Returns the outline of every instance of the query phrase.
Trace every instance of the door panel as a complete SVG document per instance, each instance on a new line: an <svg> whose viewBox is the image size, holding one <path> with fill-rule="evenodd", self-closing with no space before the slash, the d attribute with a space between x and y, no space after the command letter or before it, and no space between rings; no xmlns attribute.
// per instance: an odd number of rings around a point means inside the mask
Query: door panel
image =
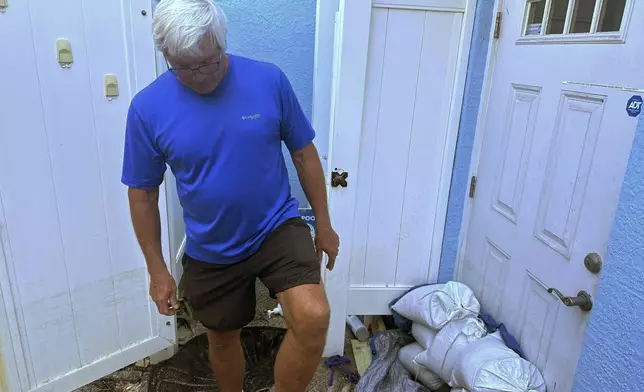
<svg viewBox="0 0 644 392"><path fill-rule="evenodd" d="M7 390L67 390L104 375L141 358L130 358L134 354L150 355L170 345L174 335L173 323L160 332L158 325L160 321L148 297L148 280L144 262L130 224L126 189L120 182L125 119L130 100L135 92L155 78L154 47L149 32L151 19L142 17L140 10L150 6L146 1L98 2L65 0L53 3L15 2L0 17L0 35L13 38L0 41L0 52L13 54L0 57L0 106L11 109L2 112L0 138L0 251L0 283L11 341L0 341L1 347L13 347L13 356L1 358L15 370ZM56 62L55 43L62 36L71 42L74 61L71 68L63 68ZM104 76L115 73L119 81L120 97L109 101L104 94ZM143 25L145 34L135 38L127 33ZM136 8L135 20L131 20L130 7Z"/></svg>
<svg viewBox="0 0 644 392"><path fill-rule="evenodd" d="M332 308L332 325L329 335L335 342L339 341L337 334L343 333L345 314L387 314L389 302L412 286L437 279L442 233L446 207L441 204L448 191L446 170L453 163L453 151L449 147L455 133L462 92L457 86L458 62L469 42L464 41L464 8L452 2L446 9L444 1L409 1L383 4L366 0L341 4L339 65L332 108L334 113L331 148L331 169L349 171L348 187L331 191L330 209L342 241L342 250L337 265L339 269L327 274L326 284ZM339 343L333 350L342 351Z"/></svg>
<svg viewBox="0 0 644 392"><path fill-rule="evenodd" d="M494 206L494 210L508 219L513 224L517 224L517 218L525 184L525 176L535 128L536 118L539 106L540 89L529 86L513 85L507 112L506 126L503 131L501 152L503 156L503 162L499 171L496 187L496 198Z"/></svg>
<svg viewBox="0 0 644 392"><path fill-rule="evenodd" d="M639 66L644 57L640 49L643 40L629 20L643 20L644 6L628 0L621 30L616 32L598 32L598 19L586 20L588 34L575 34L567 8L549 10L547 6L559 7L558 2L537 2L507 1L502 5L503 19L493 72L477 177L477 185L468 232L461 279L473 288L485 310L504 323L517 338L526 354L544 373L549 391L570 391L589 315L577 307L567 307L547 289L556 288L568 296L576 296L581 289L595 296L599 277L584 268L584 257L591 252L605 253L637 120L626 113L626 104L641 82ZM576 9L576 1L570 0L568 11Z"/></svg>
<svg viewBox="0 0 644 392"><path fill-rule="evenodd" d="M351 266L351 285L400 286L407 287L427 281L431 262L439 262L431 257L432 244L430 240L435 223L442 158L441 149L445 142L451 95L456 67L456 57L462 19L462 14L409 10L374 8L372 16L363 123L360 150L354 237ZM449 34L449 39L439 40L435 37Z"/></svg>
<svg viewBox="0 0 644 392"><path fill-rule="evenodd" d="M398 247L401 231L401 218L405 189L409 150L413 121L415 98L418 80L418 59L420 58L424 23L424 16L422 12L415 11L374 9L374 17L381 13L387 14L387 24L381 27L372 24L372 34L380 35L377 30L382 29L386 32L383 43L374 41L374 45L384 45L383 64L376 67L381 69L381 91L374 91L379 101L379 111L375 114L377 125L375 129L377 141L371 166L371 170L367 169L372 179L371 189L367 190L371 200L367 230L369 238L367 240L366 264L364 270L363 283L379 285L395 284L398 255ZM358 173L361 179L364 173Z"/></svg>

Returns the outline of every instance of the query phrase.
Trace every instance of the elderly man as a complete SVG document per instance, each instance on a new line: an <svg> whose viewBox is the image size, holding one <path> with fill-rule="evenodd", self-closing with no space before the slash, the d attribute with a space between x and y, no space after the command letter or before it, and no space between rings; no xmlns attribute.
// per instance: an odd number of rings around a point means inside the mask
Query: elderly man
<svg viewBox="0 0 644 392"><path fill-rule="evenodd" d="M128 186L132 221L150 273L150 293L161 314L172 315L177 311L176 284L162 259L158 203L159 189L167 164L176 177L178 193L184 211L187 239L184 276L186 297L194 309L194 315L207 327L212 368L221 392L241 392L245 370L239 330L253 319L255 312L255 279L259 279L276 294L290 326L275 363L276 392L304 391L318 366L324 345L330 313L320 275L322 253L329 255L327 268L332 269L340 242L330 223L323 172L318 154L313 144L314 132L303 112L287 78L277 66L226 53L226 21L222 10L210 0L162 0L156 10L153 23L154 41L167 60L169 70L133 98L128 114L122 182ZM305 193L315 213L317 228L314 245L307 225L299 218L298 203L291 195L286 166L281 151L282 140L290 151Z"/></svg>

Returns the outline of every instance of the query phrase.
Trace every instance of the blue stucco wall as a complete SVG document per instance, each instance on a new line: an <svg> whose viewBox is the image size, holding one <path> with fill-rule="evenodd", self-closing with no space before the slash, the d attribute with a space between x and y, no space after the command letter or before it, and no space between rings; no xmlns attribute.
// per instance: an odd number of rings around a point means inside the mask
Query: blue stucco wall
<svg viewBox="0 0 644 392"><path fill-rule="evenodd" d="M450 191L439 273L439 282L445 282L453 279L456 261L461 223L467 187L469 186L469 171L480 102L490 35L492 25L494 0L478 0L476 10L464 95L463 108L460 120L460 126L456 149L454 167Z"/></svg>
<svg viewBox="0 0 644 392"><path fill-rule="evenodd" d="M249 0L220 0L219 3L225 11L229 20L228 51L231 53L273 63L281 67L289 79L305 113L311 119L312 109L316 9L316 0L273 0L269 1ZM286 154L293 195L300 201L300 207L309 205L299 184L295 170L287 152ZM318 137L327 137L329 136L318 131Z"/></svg>
<svg viewBox="0 0 644 392"><path fill-rule="evenodd" d="M624 182L605 262L594 307L591 316L573 390L577 392L616 391L644 391L644 299L644 115L640 119Z"/></svg>

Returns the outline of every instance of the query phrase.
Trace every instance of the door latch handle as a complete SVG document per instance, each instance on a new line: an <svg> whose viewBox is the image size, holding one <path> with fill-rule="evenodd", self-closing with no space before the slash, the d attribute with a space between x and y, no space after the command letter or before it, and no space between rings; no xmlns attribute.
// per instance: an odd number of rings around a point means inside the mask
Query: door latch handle
<svg viewBox="0 0 644 392"><path fill-rule="evenodd" d="M575 297L568 297L563 295L562 292L554 288L549 288L547 291L552 294L553 292L563 303L563 304L569 307L573 307L577 306L582 310L587 312L591 310L593 306L592 298L590 294L583 290L578 292L578 295Z"/></svg>
<svg viewBox="0 0 644 392"><path fill-rule="evenodd" d="M333 187L337 187L339 186L343 187L347 187L348 185L347 181L348 173L349 172L339 171L334 171L332 172L331 181L331 186Z"/></svg>

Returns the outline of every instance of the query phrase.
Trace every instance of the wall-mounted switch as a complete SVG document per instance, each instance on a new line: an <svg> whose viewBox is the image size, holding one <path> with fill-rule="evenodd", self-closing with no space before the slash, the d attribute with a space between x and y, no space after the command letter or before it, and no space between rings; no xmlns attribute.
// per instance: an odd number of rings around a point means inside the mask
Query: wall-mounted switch
<svg viewBox="0 0 644 392"><path fill-rule="evenodd" d="M116 98L119 96L119 92L117 76L114 74L106 74L104 79L105 89L105 95L109 101Z"/></svg>
<svg viewBox="0 0 644 392"><path fill-rule="evenodd" d="M73 57L71 45L68 39L61 38L56 41L56 45L57 61L63 68L71 68L73 61Z"/></svg>

